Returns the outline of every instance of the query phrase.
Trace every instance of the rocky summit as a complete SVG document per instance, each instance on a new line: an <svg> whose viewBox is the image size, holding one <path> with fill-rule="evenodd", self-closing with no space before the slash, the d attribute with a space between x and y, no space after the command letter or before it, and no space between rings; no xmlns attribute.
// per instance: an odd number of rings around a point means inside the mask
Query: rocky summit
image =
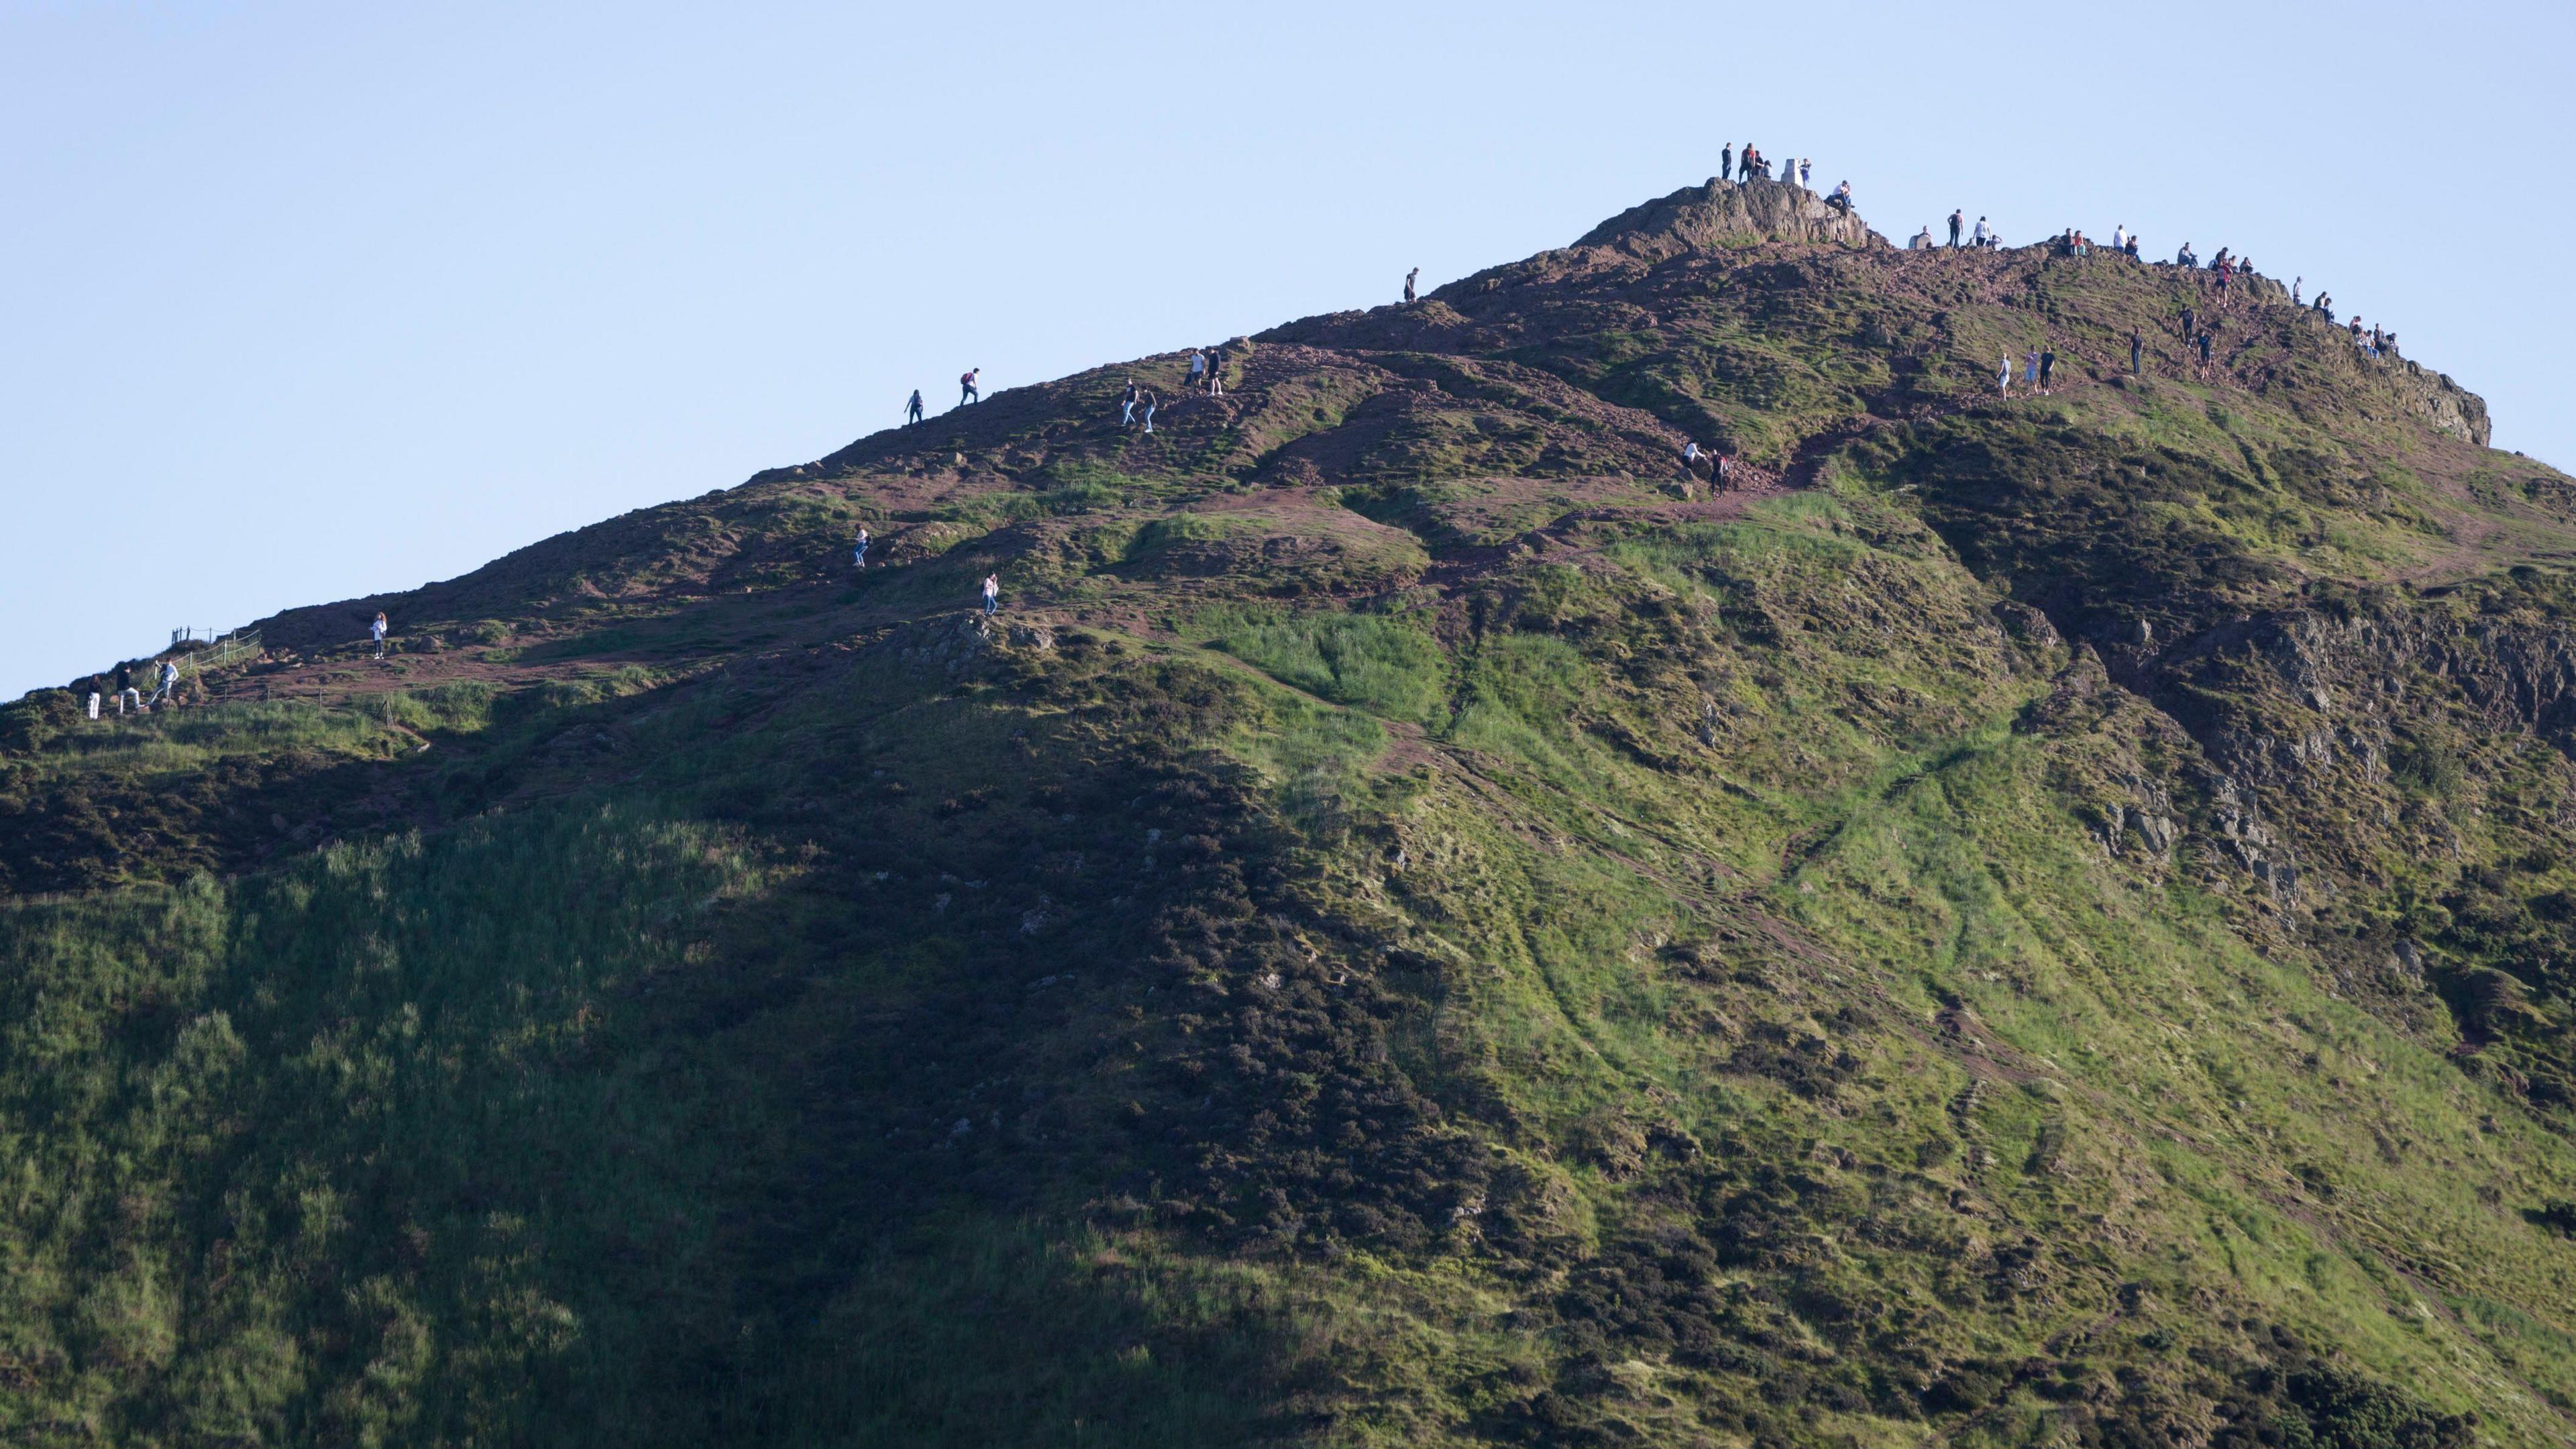
<svg viewBox="0 0 2576 1449"><path fill-rule="evenodd" d="M1310 318L1212 347L1221 392L1191 385L1187 348L1015 390L724 489L542 541L446 584L287 612L220 646L182 645L176 705L88 717L120 665L0 711L0 1438L52 1445L1658 1445L2545 1446L2576 1435L2576 479L2490 447L2478 398L2253 278L2075 249L1898 249L1809 191L1760 181L1694 186L1408 304Z"/></svg>

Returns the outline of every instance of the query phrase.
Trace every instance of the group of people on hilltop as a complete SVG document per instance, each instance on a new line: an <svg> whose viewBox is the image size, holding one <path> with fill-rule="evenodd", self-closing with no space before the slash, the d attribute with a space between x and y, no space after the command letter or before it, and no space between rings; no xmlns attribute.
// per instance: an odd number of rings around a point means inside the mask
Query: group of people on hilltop
<svg viewBox="0 0 2576 1449"><path fill-rule="evenodd" d="M1750 142L1746 142L1739 155L1732 147L1722 148L1719 179L1732 178L1740 182L1755 179L1772 180L1771 161ZM1781 174L1777 179L1784 183L1811 189L1812 163L1810 158L1792 158L1781 163ZM1849 184L1846 180L1837 190L1836 195L1847 209L1849 202Z"/></svg>
<svg viewBox="0 0 2576 1449"><path fill-rule="evenodd" d="M2000 235L1984 216L1980 216L1965 244L1973 249L1997 249L2002 246ZM1948 219L1948 247L1955 249L1963 245L1964 208L1954 211ZM1936 247L1931 228L1927 224L1909 243L1910 250L1930 250Z"/></svg>

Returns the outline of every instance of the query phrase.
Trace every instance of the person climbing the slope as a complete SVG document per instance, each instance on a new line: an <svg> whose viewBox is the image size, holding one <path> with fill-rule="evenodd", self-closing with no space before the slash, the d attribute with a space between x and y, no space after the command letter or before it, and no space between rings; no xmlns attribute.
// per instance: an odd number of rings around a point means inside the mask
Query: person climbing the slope
<svg viewBox="0 0 2576 1449"><path fill-rule="evenodd" d="M960 377L961 391L959 406L980 401L978 381L981 367L971 368Z"/></svg>
<svg viewBox="0 0 2576 1449"><path fill-rule="evenodd" d="M374 657L380 660L386 656L386 639L389 626L386 614L379 611L371 622L370 631L374 644Z"/></svg>
<svg viewBox="0 0 2576 1449"><path fill-rule="evenodd" d="M1141 395L1140 401L1143 411L1142 423L1143 433L1150 435L1154 432L1153 420L1158 403L1155 394L1148 390Z"/></svg>
<svg viewBox="0 0 2576 1449"><path fill-rule="evenodd" d="M2142 377L2142 360L2143 340L2141 331L2133 326L2130 342L2130 354L2131 376Z"/></svg>
<svg viewBox="0 0 2576 1449"><path fill-rule="evenodd" d="M2199 360L2199 370L2205 376L2210 368L2213 336L2209 331L2203 331L2198 336L2196 342Z"/></svg>
<svg viewBox="0 0 2576 1449"><path fill-rule="evenodd" d="M866 557L872 541L869 530L862 524L857 533L854 543L854 566L864 571L867 565Z"/></svg>
<svg viewBox="0 0 2576 1449"><path fill-rule="evenodd" d="M2009 385L2012 374L2012 361L2008 351L2002 353L1998 378L1999 396L2009 399Z"/></svg>
<svg viewBox="0 0 2576 1449"><path fill-rule="evenodd" d="M2193 307L2186 305L2182 310L2180 325L2181 335L2187 340L2196 332L2196 313Z"/></svg>
<svg viewBox="0 0 2576 1449"><path fill-rule="evenodd" d="M914 388L907 403L905 426L910 426L924 421L924 403L920 389Z"/></svg>
<svg viewBox="0 0 2576 1449"><path fill-rule="evenodd" d="M988 618L998 613L999 586L997 574L989 574L983 579L981 587L982 613Z"/></svg>
<svg viewBox="0 0 2576 1449"><path fill-rule="evenodd" d="M1683 459L1686 476L1694 473L1702 455L1700 447L1695 440L1687 441L1683 452Z"/></svg>
<svg viewBox="0 0 2576 1449"><path fill-rule="evenodd" d="M2056 355L2052 349L2043 349L2039 355L2039 368L2038 385L2040 394L2044 396L2050 395L2052 391L2054 365L2056 360Z"/></svg>
<svg viewBox="0 0 2576 1449"><path fill-rule="evenodd" d="M146 708L164 704L176 705L175 691L180 681L180 671L175 659L164 659L159 674L159 688L147 703Z"/></svg>
<svg viewBox="0 0 2576 1449"><path fill-rule="evenodd" d="M1404 280L1403 291L1403 303L1410 307L1417 299L1417 280L1419 270L1418 266L1409 270Z"/></svg>
<svg viewBox="0 0 2576 1449"><path fill-rule="evenodd" d="M1121 431L1132 426L1134 421L1134 412L1139 396L1138 387L1131 377L1127 382L1120 397L1121 407Z"/></svg>

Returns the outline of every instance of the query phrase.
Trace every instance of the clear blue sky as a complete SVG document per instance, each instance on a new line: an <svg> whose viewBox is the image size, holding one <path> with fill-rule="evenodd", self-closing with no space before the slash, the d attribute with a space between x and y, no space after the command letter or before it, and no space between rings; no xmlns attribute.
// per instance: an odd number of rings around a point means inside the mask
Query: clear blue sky
<svg viewBox="0 0 2576 1449"><path fill-rule="evenodd" d="M1962 205L2019 243L2066 226L2139 228L2151 252L2230 246L2402 334L2408 352L2488 397L2500 445L2576 465L2576 288L2569 279L2576 5L2162 5L1024 5L83 3L0 3L0 698L154 648L175 625L232 626L284 607L444 579L546 534L811 458L894 421L911 386L942 407L970 364L996 389L1392 296L1409 265L1432 283L1568 241L1621 207L1711 175L1724 142L1813 158L1820 183L1851 179L1866 217L1893 238Z"/></svg>

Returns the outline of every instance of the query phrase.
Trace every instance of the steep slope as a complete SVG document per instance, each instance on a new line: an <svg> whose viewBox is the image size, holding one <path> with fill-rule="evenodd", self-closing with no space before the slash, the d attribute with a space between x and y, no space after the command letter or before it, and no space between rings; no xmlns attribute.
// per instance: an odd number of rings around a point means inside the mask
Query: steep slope
<svg viewBox="0 0 2576 1449"><path fill-rule="evenodd" d="M1308 319L1222 349L1223 397L1188 393L1175 354L1019 390L730 489L546 541L450 583L265 620L262 657L200 674L192 708L93 724L51 690L0 710L0 1161L0 1426L27 1442L2556 1444L2576 1434L2576 982L2569 634L2576 483L2485 445L2484 406L2438 373L2366 355L2272 287L2097 255L1895 251L1802 191L1761 183L1690 188L1410 306ZM1994 398L1994 359L2048 344L2061 360L2054 396ZM1151 435L1116 422L1129 377L1166 398ZM1731 489L1680 462L1689 439L1743 460ZM2213 318L2215 365L2195 376L2176 319ZM353 641L378 607L401 633L382 664ZM988 624L970 602L997 570L1008 608Z"/></svg>

